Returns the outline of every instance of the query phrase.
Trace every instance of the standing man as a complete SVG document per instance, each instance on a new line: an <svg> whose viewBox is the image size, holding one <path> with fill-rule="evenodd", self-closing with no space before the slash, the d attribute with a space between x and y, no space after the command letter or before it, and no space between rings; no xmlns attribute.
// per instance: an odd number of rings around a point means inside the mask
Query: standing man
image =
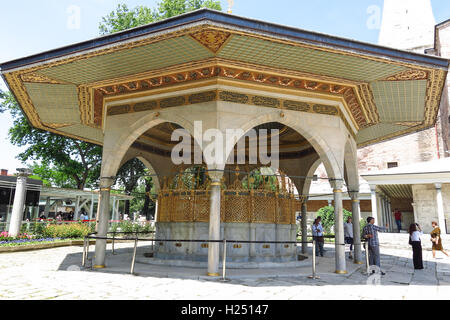
<svg viewBox="0 0 450 320"><path fill-rule="evenodd" d="M367 219L368 224L364 227L363 232L363 236L368 242L369 265L375 265L380 268L381 276L386 274L381 270L380 259L380 252L379 243L378 232L387 232L388 225L386 228L374 225L375 220L372 216ZM375 273L375 271L372 272Z"/></svg>
<svg viewBox="0 0 450 320"><path fill-rule="evenodd" d="M350 248L349 259L353 259L353 258L352 254L354 241L353 230L352 218L350 216L345 224L344 222L344 230L345 244L351 245L350 246Z"/></svg>
<svg viewBox="0 0 450 320"><path fill-rule="evenodd" d="M399 211L400 210L396 208L394 212L395 219L397 226L399 234L400 233L402 229L402 213Z"/></svg>
<svg viewBox="0 0 450 320"><path fill-rule="evenodd" d="M321 257L324 257L324 232L323 227L321 223L322 217L317 217L319 218L315 219L314 223L312 226L312 232L313 238L316 242L316 253L315 251L316 256L319 256L319 252Z"/></svg>

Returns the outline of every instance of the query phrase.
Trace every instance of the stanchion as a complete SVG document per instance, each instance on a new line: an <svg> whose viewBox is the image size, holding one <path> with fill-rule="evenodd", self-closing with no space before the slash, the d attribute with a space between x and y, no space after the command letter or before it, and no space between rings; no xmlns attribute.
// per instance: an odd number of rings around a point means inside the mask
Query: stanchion
<svg viewBox="0 0 450 320"><path fill-rule="evenodd" d="M112 254L115 255L115 236L116 232L114 230L113 234L112 245Z"/></svg>
<svg viewBox="0 0 450 320"><path fill-rule="evenodd" d="M369 258L369 248L368 248L369 246L368 241L366 241L364 247L365 245L366 257L366 272L368 276L370 271Z"/></svg>
<svg viewBox="0 0 450 320"><path fill-rule="evenodd" d="M317 241L313 240L312 247L312 275L307 278L315 280L317 279L320 279L320 277L316 275L316 242Z"/></svg>
<svg viewBox="0 0 450 320"><path fill-rule="evenodd" d="M226 263L227 247L227 240L224 240L223 243L224 248L223 251L223 277L222 281L224 282L227 281L226 278Z"/></svg>
<svg viewBox="0 0 450 320"><path fill-rule="evenodd" d="M90 243L90 239L88 236L86 239L86 246L85 261L88 261L89 253ZM91 267L92 269L92 265L91 263Z"/></svg>
<svg viewBox="0 0 450 320"><path fill-rule="evenodd" d="M136 236L134 250L132 262L130 273L133 275L134 274L135 264L137 249L138 239L136 234Z"/></svg>
<svg viewBox="0 0 450 320"><path fill-rule="evenodd" d="M86 263L86 237L84 238L83 247L82 263L82 267L85 267Z"/></svg>

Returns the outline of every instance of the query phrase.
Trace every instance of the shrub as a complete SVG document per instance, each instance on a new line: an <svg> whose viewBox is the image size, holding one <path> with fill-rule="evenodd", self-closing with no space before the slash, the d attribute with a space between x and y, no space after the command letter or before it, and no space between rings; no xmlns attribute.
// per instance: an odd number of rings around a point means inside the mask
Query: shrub
<svg viewBox="0 0 450 320"><path fill-rule="evenodd" d="M111 232L118 232L131 233L135 232L144 233L148 233L153 230L152 226L148 223L141 225L142 224L138 222L128 221L121 221L123 222L113 224L111 227Z"/></svg>
<svg viewBox="0 0 450 320"><path fill-rule="evenodd" d="M335 224L335 218L334 207L332 206L329 206L322 208L317 212L317 216L320 216L322 219L322 225L326 234L330 235L331 234ZM352 217L352 213L344 209L343 208L344 216L344 222L346 222L349 217Z"/></svg>
<svg viewBox="0 0 450 320"><path fill-rule="evenodd" d="M81 223L76 224L68 224L56 225L52 224L47 226L43 231L43 236L47 238L59 238L66 239L83 238L91 233L91 229L89 225Z"/></svg>

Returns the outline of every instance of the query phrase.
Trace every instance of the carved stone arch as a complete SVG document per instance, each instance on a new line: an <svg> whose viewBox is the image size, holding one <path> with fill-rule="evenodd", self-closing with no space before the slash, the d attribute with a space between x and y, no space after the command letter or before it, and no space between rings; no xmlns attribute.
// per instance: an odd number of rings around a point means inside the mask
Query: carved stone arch
<svg viewBox="0 0 450 320"><path fill-rule="evenodd" d="M345 147L344 162L344 167L345 179L347 186L348 191L359 191L359 176L358 165L357 150L356 143L352 140L349 139L346 143Z"/></svg>
<svg viewBox="0 0 450 320"><path fill-rule="evenodd" d="M134 142L147 131L165 122L174 123L187 130L193 136L193 124L189 121L172 113L163 116L153 113L140 118L120 130L113 130L109 137L108 136L109 130L105 137L105 141L103 154L102 173L102 177L111 177L115 175L120 167L120 164ZM114 122L110 125L114 126ZM120 122L120 119L116 120Z"/></svg>
<svg viewBox="0 0 450 320"><path fill-rule="evenodd" d="M341 156L335 153L336 148L333 149L327 142L325 136L324 138L320 131L320 127L316 127L304 122L299 121L287 113L281 115L279 111L268 113L254 118L254 119L243 124L241 128L244 132L243 136L252 129L266 123L277 122L287 126L298 132L302 136L310 143L324 164L329 176L336 179L343 179L343 161L340 160ZM229 156L233 149L229 147L226 151Z"/></svg>

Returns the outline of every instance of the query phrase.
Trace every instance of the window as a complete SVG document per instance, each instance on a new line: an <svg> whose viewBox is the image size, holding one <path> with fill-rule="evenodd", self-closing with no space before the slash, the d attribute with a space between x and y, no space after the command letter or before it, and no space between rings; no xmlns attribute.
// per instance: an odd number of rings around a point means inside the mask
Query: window
<svg viewBox="0 0 450 320"><path fill-rule="evenodd" d="M393 168L399 167L398 166L398 162L391 162L387 163L387 165L388 169Z"/></svg>

